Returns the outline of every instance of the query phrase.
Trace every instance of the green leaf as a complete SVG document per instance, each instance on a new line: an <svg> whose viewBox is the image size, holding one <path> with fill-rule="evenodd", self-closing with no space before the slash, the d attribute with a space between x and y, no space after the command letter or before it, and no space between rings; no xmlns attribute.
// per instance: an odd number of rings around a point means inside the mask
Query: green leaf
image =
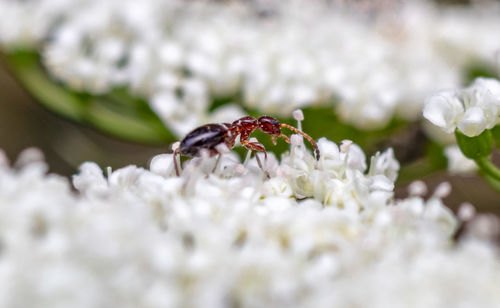
<svg viewBox="0 0 500 308"><path fill-rule="evenodd" d="M68 119L93 127L113 136L133 142L152 144L166 144L175 140L174 136L167 130L161 121L150 108L146 101L132 97L122 89L116 89L107 94L98 96L73 91L51 79L41 65L39 55L33 51L17 51L1 55L10 69L24 88L40 103L48 109Z"/></svg>
<svg viewBox="0 0 500 308"><path fill-rule="evenodd" d="M496 147L500 147L500 125L497 125L490 130Z"/></svg>
<svg viewBox="0 0 500 308"><path fill-rule="evenodd" d="M468 137L462 133L457 129L455 132L456 140L459 147L462 152L466 157L474 160L485 157L491 154L493 146L493 140L491 132L488 130L483 131L480 135L472 137Z"/></svg>
<svg viewBox="0 0 500 308"><path fill-rule="evenodd" d="M467 85L474 81L475 79L480 77L493 78L499 78L498 74L494 66L479 59L475 59L470 61L469 65L464 69L465 73L464 79L465 81L465 85Z"/></svg>

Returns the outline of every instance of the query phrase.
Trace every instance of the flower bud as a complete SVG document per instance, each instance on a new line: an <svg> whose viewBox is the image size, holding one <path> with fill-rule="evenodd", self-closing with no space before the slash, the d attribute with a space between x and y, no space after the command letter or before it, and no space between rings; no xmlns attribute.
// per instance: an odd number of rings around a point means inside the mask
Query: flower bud
<svg viewBox="0 0 500 308"><path fill-rule="evenodd" d="M303 121L304 119L304 115L301 109L294 110L292 114L294 119L298 121Z"/></svg>
<svg viewBox="0 0 500 308"><path fill-rule="evenodd" d="M480 135L472 137L468 137L458 130L456 130L455 133L457 143L464 156L471 159L478 159L489 155L492 151L492 145L493 141L492 136L490 131L488 130L483 131Z"/></svg>

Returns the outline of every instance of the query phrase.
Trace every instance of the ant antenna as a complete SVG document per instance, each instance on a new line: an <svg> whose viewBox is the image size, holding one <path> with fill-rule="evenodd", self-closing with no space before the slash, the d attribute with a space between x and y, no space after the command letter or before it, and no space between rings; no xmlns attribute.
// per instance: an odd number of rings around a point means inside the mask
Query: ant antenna
<svg viewBox="0 0 500 308"><path fill-rule="evenodd" d="M314 148L314 152L316 160L319 161L320 157L320 152L318 147L314 140L310 136L298 129L290 125L283 123L281 123L280 126L283 127L287 128L301 135L307 139Z"/></svg>

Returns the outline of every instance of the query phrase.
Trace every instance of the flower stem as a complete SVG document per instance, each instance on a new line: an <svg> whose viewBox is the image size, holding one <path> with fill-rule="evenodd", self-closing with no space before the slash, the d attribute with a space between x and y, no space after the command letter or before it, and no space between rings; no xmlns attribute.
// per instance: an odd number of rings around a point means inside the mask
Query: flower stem
<svg viewBox="0 0 500 308"><path fill-rule="evenodd" d="M475 161L482 171L492 179L497 180L495 181L500 181L500 169L498 169L486 156L479 158L475 159Z"/></svg>
<svg viewBox="0 0 500 308"><path fill-rule="evenodd" d="M480 172L480 173L490 185L494 190L500 193L500 181L494 179L488 175L483 172Z"/></svg>

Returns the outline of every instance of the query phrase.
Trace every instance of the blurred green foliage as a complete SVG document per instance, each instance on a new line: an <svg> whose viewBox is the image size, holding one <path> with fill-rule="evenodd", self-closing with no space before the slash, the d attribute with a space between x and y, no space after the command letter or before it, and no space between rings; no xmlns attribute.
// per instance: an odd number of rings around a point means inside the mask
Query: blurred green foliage
<svg viewBox="0 0 500 308"><path fill-rule="evenodd" d="M3 54L3 57L9 65L9 67L23 86L37 101L50 110L66 118L95 128L105 133L130 141L151 144L165 144L175 139L145 101L131 96L123 89L116 89L104 95L94 95L73 91L51 79L40 63L38 53L30 51L18 51L14 53Z"/></svg>

